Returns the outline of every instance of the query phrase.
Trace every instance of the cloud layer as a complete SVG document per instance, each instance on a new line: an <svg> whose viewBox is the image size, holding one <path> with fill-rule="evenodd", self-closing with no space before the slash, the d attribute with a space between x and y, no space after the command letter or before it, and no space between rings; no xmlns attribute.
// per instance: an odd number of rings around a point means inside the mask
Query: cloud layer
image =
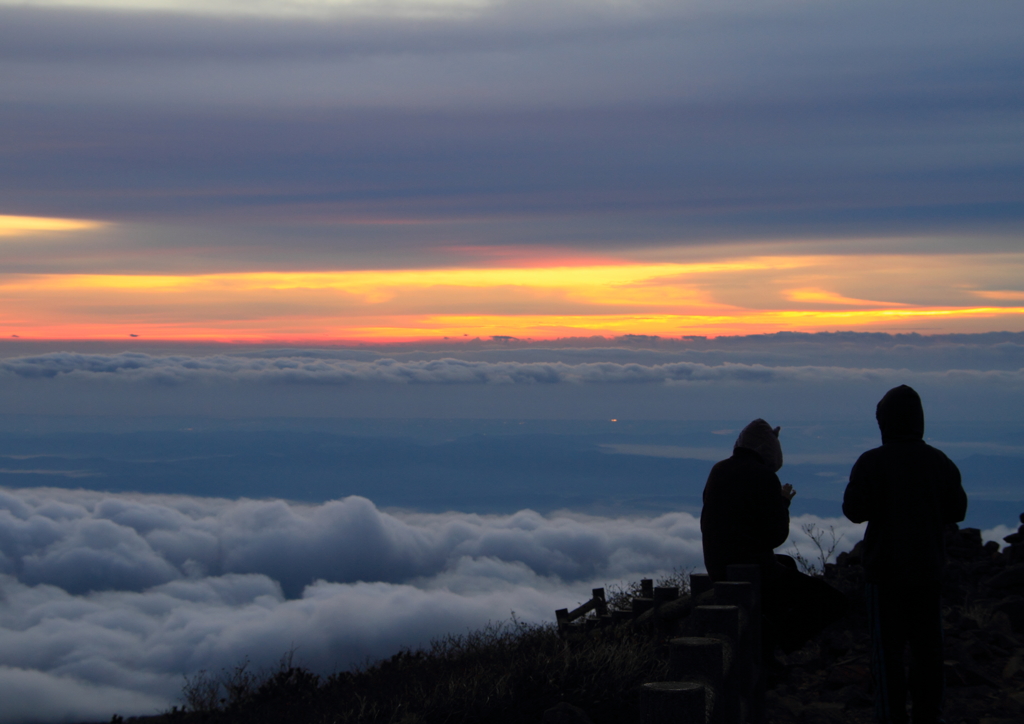
<svg viewBox="0 0 1024 724"><path fill-rule="evenodd" d="M277 501L231 501L178 498L136 500L97 493L59 493L44 489L37 493L0 494L2 529L0 571L29 584L51 584L75 594L101 590L141 590L189 576L256 574L272 577L292 598L317 579L346 583L361 581L399 582L438 575L460 559L492 559L503 564L524 564L537 575L575 581L664 566L670 560L699 561L699 540L693 541L692 519L683 513L624 527L621 521L576 520L569 516L550 520L527 510L505 519L474 516L406 515L400 518L378 511L368 499L355 497L308 507Z"/></svg>
<svg viewBox="0 0 1024 724"><path fill-rule="evenodd" d="M211 417L266 416L444 418L527 418L740 419L765 416L783 420L873 419L875 401L890 387L909 383L922 393L931 420L1019 420L1024 384L1023 347L1014 335L966 336L967 343L907 344L873 344L873 334L845 342L830 338L818 346L801 339L792 346L764 344L730 349L730 342L700 340L685 350L637 350L524 349L471 354L475 359L454 359L447 350L407 354L397 360L367 351L300 350L239 355L152 355L134 352L111 354L56 353L0 359L0 398L9 414L201 415Z"/></svg>
<svg viewBox="0 0 1024 724"><path fill-rule="evenodd" d="M907 369L865 368L827 365L773 366L757 363L666 362L659 364L620 363L611 361L567 363L562 362L470 361L449 357L437 359L399 361L388 357L369 360L340 359L330 352L261 358L220 355L204 357L157 357L142 353L127 352L111 355L60 353L0 360L0 376L29 379L51 379L64 376L80 379L115 379L144 384L175 384L203 382L239 382L259 384L308 384L339 385L385 383L392 384L524 385L545 384L653 384L779 382L851 382L903 374ZM1024 378L1024 368L1014 369L958 369L916 373L924 378L937 377L986 380L1016 388ZM1002 367L1009 359L1024 359L1024 346L1004 343L997 352ZM924 354L934 360L936 349L928 348Z"/></svg>
<svg viewBox="0 0 1024 724"><path fill-rule="evenodd" d="M613 519L566 515L544 517L526 510L510 516L387 514L360 497L310 507L282 502L129 495L36 489L0 491L0 691L5 703L0 722L51 721L107 717L112 713L148 713L175 700L185 674L234 666L247 657L257 666L267 666L293 648L298 661L322 671L332 671L452 632L458 633L515 614L528 621L550 621L554 610L589 598L589 587L656 571L701 566L699 527L689 514L670 514L651 519Z"/></svg>
<svg viewBox="0 0 1024 724"><path fill-rule="evenodd" d="M4 148L0 176L7 212L145 222L119 232L84 237L73 255L62 245L34 244L30 254L1 248L6 269L133 269L319 268L384 263L437 261L439 247L514 244L630 250L724 239L846 239L843 249L860 248L865 237L887 236L886 251L922 238L925 246L1012 247L1022 216L1019 197L1021 146L1014 121L1019 110L1020 7L1006 3L911 2L896 8L876 2L734 4L702 2L518 2L468 4L380 4L392 13L365 13L366 5L333 18L205 16L177 13L2 4L0 13ZM430 7L428 19L402 10Z"/></svg>
<svg viewBox="0 0 1024 724"><path fill-rule="evenodd" d="M526 621L551 621L554 610L589 598L589 588L679 569L702 570L699 521L685 512L646 518L604 518L563 513L543 516L527 510L504 516L383 512L366 499L353 497L317 505L299 505L277 500L233 500L44 489L0 491L0 693L5 703L0 722L55 722L154 712L176 701L185 675L233 667L248 657L254 667L269 667L291 649L301 664L325 673L428 642L432 637L465 631L515 614ZM860 539L864 528L842 520L803 516L792 521L793 533L783 552L798 548L814 559L801 525L834 526L843 551ZM986 533L986 539L1006 533L1001 529Z"/></svg>

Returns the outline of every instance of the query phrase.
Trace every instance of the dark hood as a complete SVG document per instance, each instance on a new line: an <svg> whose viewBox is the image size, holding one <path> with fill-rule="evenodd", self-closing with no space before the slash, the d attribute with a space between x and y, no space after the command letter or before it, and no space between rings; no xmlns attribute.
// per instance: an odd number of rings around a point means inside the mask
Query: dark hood
<svg viewBox="0 0 1024 724"><path fill-rule="evenodd" d="M922 403L918 394L914 389L905 384L888 391L876 406L876 418L881 432L883 443L901 440L923 440L924 428L924 419Z"/></svg>
<svg viewBox="0 0 1024 724"><path fill-rule="evenodd" d="M783 465L783 456L779 438L780 427L772 428L765 420L758 418L746 426L741 432L734 446L734 450L738 448L748 449L756 453L761 459L773 472L777 472Z"/></svg>

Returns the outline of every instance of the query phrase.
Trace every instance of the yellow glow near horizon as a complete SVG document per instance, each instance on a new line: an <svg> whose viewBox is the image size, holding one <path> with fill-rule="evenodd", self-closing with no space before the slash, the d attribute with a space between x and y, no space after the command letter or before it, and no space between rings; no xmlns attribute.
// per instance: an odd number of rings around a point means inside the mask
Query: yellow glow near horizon
<svg viewBox="0 0 1024 724"><path fill-rule="evenodd" d="M694 263L618 263L511 268L467 268L228 273L183 275L28 274L0 276L0 337L121 339L133 334L146 339L322 342L368 340L459 339L502 335L538 339L572 336L642 334L666 336L768 333L783 330L801 331L870 330L941 332L1021 328L1024 324L1024 306L1013 306L1022 296L1006 287L1024 265L1024 254L982 259L813 256L753 257Z"/></svg>
<svg viewBox="0 0 1024 724"><path fill-rule="evenodd" d="M104 222L89 220L43 217L0 215L0 237L7 236L20 236L51 232L67 232L89 230L100 228L106 225Z"/></svg>
<svg viewBox="0 0 1024 724"><path fill-rule="evenodd" d="M663 277L774 269L789 269L812 264L812 258L790 257L761 257L736 261L708 262L690 264L674 263L646 264L603 264L599 265L511 268L396 269L376 270L285 272L250 272L188 275L110 275L88 274L34 275L25 283L54 289L75 287L86 288L143 289L220 285L240 289L376 289L384 287L421 287L442 286L491 287L503 285L557 288L635 284Z"/></svg>

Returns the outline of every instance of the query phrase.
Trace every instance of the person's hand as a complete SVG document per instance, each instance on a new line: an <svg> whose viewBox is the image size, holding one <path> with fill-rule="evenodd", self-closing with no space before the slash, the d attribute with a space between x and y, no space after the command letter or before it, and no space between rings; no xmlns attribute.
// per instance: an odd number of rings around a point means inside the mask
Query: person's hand
<svg viewBox="0 0 1024 724"><path fill-rule="evenodd" d="M791 501L796 494L796 492L793 488L791 484L786 484L782 486L781 493L786 500Z"/></svg>

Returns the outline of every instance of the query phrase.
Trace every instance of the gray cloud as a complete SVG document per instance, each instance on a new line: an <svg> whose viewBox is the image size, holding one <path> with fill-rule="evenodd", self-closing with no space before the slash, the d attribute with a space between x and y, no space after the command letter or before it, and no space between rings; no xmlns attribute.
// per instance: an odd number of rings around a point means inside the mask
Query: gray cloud
<svg viewBox="0 0 1024 724"><path fill-rule="evenodd" d="M700 567L699 527L689 514L668 514L656 518L614 519L565 514L544 517L527 510L509 516L437 515L381 512L365 499L349 498L309 507L279 501L239 501L33 489L0 491L0 691L8 695L0 722L17 722L44 693L67 683L66 693L35 712L41 722L96 716L102 706L125 713L148 713L176 698L184 674L233 666L248 656L255 666L268 666L293 647L300 662L326 672L427 642L429 638L506 618L512 610L528 621L551 620L553 610L587 598L590 586L678 566ZM77 552L77 565L68 565L70 551ZM85 689L97 695L74 698Z"/></svg>
<svg viewBox="0 0 1024 724"><path fill-rule="evenodd" d="M142 693L117 685L100 685L70 676L57 675L36 669L0 666L0 695L5 703L0 719L5 724L28 724L90 720L102 721L108 719L113 712L157 713L167 708L165 697Z"/></svg>
<svg viewBox="0 0 1024 724"><path fill-rule="evenodd" d="M0 690L5 702L0 722L53 722L105 718L114 713L149 714L176 701L184 675L230 668L247 657L255 668L273 666L280 656L294 648L298 662L325 673L449 633L457 633L508 617L511 610L525 621L551 621L554 610L587 599L590 587L683 567L700 570L702 558L698 520L682 512L646 518L607 518L565 513L542 516L527 510L504 516L382 512L365 499L353 498L303 506L278 500L256 501L44 489L0 490L0 541L4 547L0 577ZM864 528L843 520L803 516L793 520L790 544L812 553L801 525L834 526L844 551L860 539ZM107 565L94 565L91 591L77 572L59 562L72 543ZM987 539L1004 532L1002 528L985 533Z"/></svg>
<svg viewBox="0 0 1024 724"><path fill-rule="evenodd" d="M785 420L873 420L874 404L888 388L906 383L921 391L931 420L1018 420L1024 380L1020 346L1014 335L982 335L939 343L874 335L825 337L820 344L807 343L808 334L795 343L698 341L675 350L546 349L528 346L503 352L469 351L474 360L449 358L452 348L401 354L402 359L383 357L364 349L197 355L102 354L54 353L0 359L0 400L9 414L180 415L211 417L314 417L588 419L747 419L758 415Z"/></svg>
<svg viewBox="0 0 1024 724"><path fill-rule="evenodd" d="M73 254L38 248L29 260L3 248L6 269L87 267L96 254L118 268L239 266L241 245L249 266L381 263L380 249L409 248L428 258L433 247L453 244L551 244L619 249L742 238L797 238L923 234L946 238L970 232L972 246L1006 244L1020 224L1020 144L1013 120L1022 105L1017 83L1021 10L1012 4L912 3L894 8L875 3L776 3L755 8L711 3L605 4L512 2L451 18L262 19L0 7L0 65L3 69L3 212L83 216L177 224L175 228L144 226L94 239ZM117 252L137 248L142 245L188 249L170 259ZM407 223L374 226L365 222L382 217ZM290 240L287 254L278 249L283 234Z"/></svg>
<svg viewBox="0 0 1024 724"><path fill-rule="evenodd" d="M921 91L921 74L946 89L971 89L965 81L984 68L989 86L972 91L975 96L1013 77L1014 23L1024 15L1018 8L990 3L970 10L955 2L909 3L895 9L878 3L839 3L828 6L788 1L754 8L707 2L676 3L648 2L598 6L574 1L542 2L519 0L431 18L340 14L337 18L227 17L62 8L1 7L0 59L9 62L94 63L96 70L115 70L128 59L147 63L124 77L138 79L178 68L183 72L213 61L214 78L191 77L191 89L164 84L192 101L205 95L203 83L218 83L217 68L240 77L261 72L273 89L257 96L263 104L292 100L282 82L284 75L308 81L298 92L321 104L328 89L335 91L329 100L408 106L455 103L490 106L614 101L666 95L714 98L749 98L752 91L769 89L791 96L844 98L852 92ZM303 77L302 62L334 62L339 79ZM136 100L143 88L130 83L121 90ZM285 74L275 78L276 62ZM244 95L257 89L245 83ZM504 92L492 92L496 81Z"/></svg>
<svg viewBox="0 0 1024 724"><path fill-rule="evenodd" d="M714 364L687 361L650 364L605 361L567 363L563 362L470 361L448 357L400 361L390 358L352 360L328 351L262 358L219 355L204 357L155 357L144 353L126 352L114 355L56 353L0 360L0 375L30 379L70 376L77 379L108 378L151 384L176 384L205 381L269 384L313 384L336 385L384 383L392 384L521 385L548 384L632 384L850 382L891 378L908 370L843 366L774 366L753 362L740 363L725 361ZM923 379L978 380L1015 387L1024 379L1024 373L1019 369L948 369L915 373ZM1024 356L1020 345L1001 345L994 356L1002 362ZM935 359L936 349L927 347L923 354ZM592 356L607 357L610 350L599 349ZM501 357L515 356L514 352L501 353Z"/></svg>
<svg viewBox="0 0 1024 724"><path fill-rule="evenodd" d="M189 498L142 498L40 489L36 492L0 493L0 570L30 584L50 584L75 594L96 590L142 590L193 575L261 574L274 579L291 598L317 579L346 583L373 581L396 583L437 575L463 558L523 564L533 573L566 581L588 580L598 575L617 577L634 570L664 567L672 560L699 562L699 532L695 542L691 516L681 514L635 523L563 516L549 519L527 510L505 518L455 514L444 516L382 513L366 498L351 497L314 506L293 505L282 501L199 501Z"/></svg>

